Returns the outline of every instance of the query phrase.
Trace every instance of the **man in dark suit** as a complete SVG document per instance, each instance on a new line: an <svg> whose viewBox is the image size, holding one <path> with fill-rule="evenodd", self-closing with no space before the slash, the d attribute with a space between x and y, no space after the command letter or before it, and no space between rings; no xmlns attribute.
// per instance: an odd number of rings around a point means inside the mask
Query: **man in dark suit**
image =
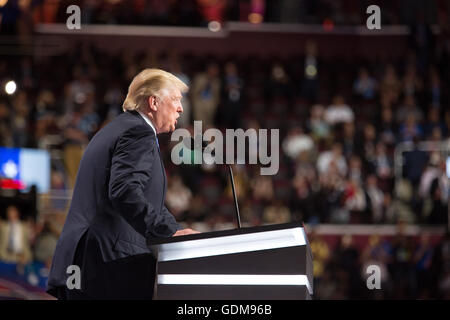
<svg viewBox="0 0 450 320"><path fill-rule="evenodd" d="M56 248L48 281L48 292L60 299L152 299L153 292L156 261L145 243L149 237L166 237L196 233L194 230L181 228L164 204L167 181L156 135L160 133L174 131L178 116L183 110L181 103L182 93L189 89L183 82L170 73L157 69L146 69L136 76L131 83L123 107L124 112L104 127L92 138L85 151L79 167L70 208L64 227ZM67 286L68 279L72 274L72 270L67 268L72 265L79 266L81 288L72 288Z"/></svg>

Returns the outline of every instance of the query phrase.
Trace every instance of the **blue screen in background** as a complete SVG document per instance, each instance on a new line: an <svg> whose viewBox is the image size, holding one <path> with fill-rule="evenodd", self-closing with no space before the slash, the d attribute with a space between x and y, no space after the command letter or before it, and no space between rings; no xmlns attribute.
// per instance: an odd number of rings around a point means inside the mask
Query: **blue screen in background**
<svg viewBox="0 0 450 320"><path fill-rule="evenodd" d="M0 177L18 180L25 184L27 192L32 185L36 185L38 193L47 193L50 188L50 154L45 150L20 148L8 148L0 147Z"/></svg>
<svg viewBox="0 0 450 320"><path fill-rule="evenodd" d="M0 147L0 177L12 179L16 180L20 180L19 159L20 149L14 148L4 148Z"/></svg>

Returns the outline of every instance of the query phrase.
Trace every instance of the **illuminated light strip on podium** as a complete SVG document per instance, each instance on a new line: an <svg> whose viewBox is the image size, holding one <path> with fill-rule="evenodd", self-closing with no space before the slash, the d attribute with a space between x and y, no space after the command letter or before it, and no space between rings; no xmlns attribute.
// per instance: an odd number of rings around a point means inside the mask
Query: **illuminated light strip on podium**
<svg viewBox="0 0 450 320"><path fill-rule="evenodd" d="M159 261L168 261L203 257L264 250L275 249L279 248L306 245L306 237L303 228L299 227L285 230L277 230L260 233L243 234L213 238L195 240L177 243L171 243L165 244L164 248L159 251Z"/></svg>
<svg viewBox="0 0 450 320"><path fill-rule="evenodd" d="M306 275L260 275L248 274L244 275L234 274L160 274L157 281L159 285L277 285L300 286L306 286L310 294L312 294L312 289Z"/></svg>

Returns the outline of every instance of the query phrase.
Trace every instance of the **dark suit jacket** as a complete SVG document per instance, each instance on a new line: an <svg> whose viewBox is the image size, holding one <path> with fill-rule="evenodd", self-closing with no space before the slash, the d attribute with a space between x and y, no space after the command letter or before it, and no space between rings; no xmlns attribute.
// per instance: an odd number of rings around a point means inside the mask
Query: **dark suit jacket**
<svg viewBox="0 0 450 320"><path fill-rule="evenodd" d="M142 280L154 278L154 266L145 264L154 262L145 241L150 237L168 237L173 235L180 227L164 204L165 194L167 187L166 177L155 133L138 112L127 111L117 117L98 132L89 143L80 163L70 209L54 255L48 283L48 292L58 297L58 290L66 287L66 281L71 274L66 273L67 267L77 261L81 269L82 292L94 298L106 298L149 297L148 290L152 290L152 283ZM135 284L142 287L133 288Z"/></svg>

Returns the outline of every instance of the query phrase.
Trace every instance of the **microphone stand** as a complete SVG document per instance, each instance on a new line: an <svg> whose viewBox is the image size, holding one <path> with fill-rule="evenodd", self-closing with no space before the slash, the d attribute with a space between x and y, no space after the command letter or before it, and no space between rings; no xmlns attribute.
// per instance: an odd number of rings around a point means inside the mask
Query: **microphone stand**
<svg viewBox="0 0 450 320"><path fill-rule="evenodd" d="M239 210L237 198L235 188L234 179L231 165L229 164L227 164L227 165L229 169L230 177L234 199L235 204L236 220L237 218L238 229L242 228L241 227L240 215Z"/></svg>
<svg viewBox="0 0 450 320"><path fill-rule="evenodd" d="M236 217L238 228L239 230L241 227L240 214L238 204L236 193L235 189L234 178L231 165L227 163L228 169L229 167L229 172L234 200ZM185 145L188 149L193 150L195 149L196 143L195 145L195 140L191 137L185 142L184 143ZM201 144L203 145L198 145L197 148L202 150L202 154L205 150L207 145Z"/></svg>

